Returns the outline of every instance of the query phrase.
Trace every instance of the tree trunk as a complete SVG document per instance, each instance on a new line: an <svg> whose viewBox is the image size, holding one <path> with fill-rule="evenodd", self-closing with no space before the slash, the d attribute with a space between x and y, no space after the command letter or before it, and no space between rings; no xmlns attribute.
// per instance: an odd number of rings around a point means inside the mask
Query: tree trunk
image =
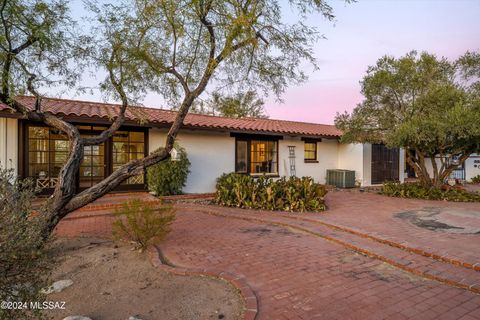
<svg viewBox="0 0 480 320"><path fill-rule="evenodd" d="M412 166L420 182L423 186L429 187L432 183L432 182L427 169L425 165L425 158L422 152L415 148L415 152L416 156L413 156L411 152L410 153L409 148L405 148L407 157L407 162L408 162L410 166Z"/></svg>
<svg viewBox="0 0 480 320"><path fill-rule="evenodd" d="M409 148L405 148L406 152L407 160L408 164L413 167L422 185L427 188L440 188L451 173L455 169L463 164L473 152L468 152L462 155L459 159L459 163L456 165L451 164L447 166L442 165L439 169L435 156L429 156L432 165L433 173L433 178L431 178L425 164L425 156L419 150L415 150L418 157L414 157L408 149Z"/></svg>

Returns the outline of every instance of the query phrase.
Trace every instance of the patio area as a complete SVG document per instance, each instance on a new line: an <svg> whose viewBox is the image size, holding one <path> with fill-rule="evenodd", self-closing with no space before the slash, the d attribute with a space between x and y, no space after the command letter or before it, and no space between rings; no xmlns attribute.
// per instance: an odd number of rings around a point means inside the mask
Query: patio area
<svg viewBox="0 0 480 320"><path fill-rule="evenodd" d="M292 214L252 211L185 202L177 203L177 219L173 225L172 232L160 246L163 256L173 265L184 268L221 270L241 277L255 293L247 302L247 317L260 319L480 319L480 203L452 203L391 198L373 194L342 192L330 192L327 197L328 210L324 213ZM147 193L106 197L70 215L58 226L57 234L68 236L110 236L113 206L129 197L140 197L150 201L158 201Z"/></svg>

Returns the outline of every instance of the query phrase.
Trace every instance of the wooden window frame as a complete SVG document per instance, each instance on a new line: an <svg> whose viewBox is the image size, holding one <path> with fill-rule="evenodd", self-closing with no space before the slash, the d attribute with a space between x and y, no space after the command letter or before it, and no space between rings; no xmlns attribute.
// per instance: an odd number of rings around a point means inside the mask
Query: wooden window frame
<svg viewBox="0 0 480 320"><path fill-rule="evenodd" d="M28 133L29 127L51 127L43 123L38 123L26 120L20 120L18 128L19 134L19 148L18 165L19 175L25 179L29 174L29 147L28 142L29 137ZM111 137L104 142L105 146L104 156L105 166L105 178L113 172L113 149L113 138ZM142 127L130 126L123 126L117 131L125 131L144 132L144 157L148 156L149 152L149 127ZM144 184L131 184L121 185L114 189L114 191L124 191L147 190L147 176L145 170L144 175ZM72 121L71 123L75 125L96 127L103 126L109 127L109 123L83 122ZM42 195L52 194L54 188L45 188L39 193ZM77 193L87 188L80 188L79 183L79 173L78 171L76 185ZM85 129L80 129L80 132L87 133Z"/></svg>
<svg viewBox="0 0 480 320"><path fill-rule="evenodd" d="M236 173L249 175L253 177L258 177L264 175L270 177L279 177L279 141L282 137L275 136L261 135L247 135L243 134L235 135L231 135L235 137L235 161L234 165ZM251 173L251 151L252 141L270 141L275 143L276 151L275 168L276 172L268 173ZM246 142L247 146L247 155L246 172L241 172L237 171L237 161L238 157L237 150L238 150L237 146L238 142Z"/></svg>
<svg viewBox="0 0 480 320"><path fill-rule="evenodd" d="M306 138L302 139L304 142L304 162L307 163L318 163L318 142L321 142L321 139L313 139ZM306 158L306 156L305 154L307 150L306 149L306 145L308 144L312 144L315 146L314 151L314 158Z"/></svg>

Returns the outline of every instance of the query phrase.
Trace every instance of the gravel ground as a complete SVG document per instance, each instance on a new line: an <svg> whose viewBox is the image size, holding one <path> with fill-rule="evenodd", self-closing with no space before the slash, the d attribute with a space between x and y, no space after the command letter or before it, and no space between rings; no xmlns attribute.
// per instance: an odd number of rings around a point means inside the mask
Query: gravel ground
<svg viewBox="0 0 480 320"><path fill-rule="evenodd" d="M53 293L48 296L48 301L65 301L66 310L54 310L50 313L54 319L61 319L70 315L80 315L87 316L94 320L126 320L132 315L144 320L155 319L241 319L244 307L243 302L236 289L224 280L205 277L172 275L156 268L151 265L147 255L132 251L129 246L120 244L118 248L112 241L87 238L59 240L62 247L60 255L63 260L53 275L53 280L72 279L74 284L59 293Z"/></svg>

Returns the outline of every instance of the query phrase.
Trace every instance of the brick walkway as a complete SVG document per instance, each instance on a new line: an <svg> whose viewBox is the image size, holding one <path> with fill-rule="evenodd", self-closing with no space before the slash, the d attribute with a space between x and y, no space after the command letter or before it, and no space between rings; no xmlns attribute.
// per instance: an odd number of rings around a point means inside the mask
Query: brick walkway
<svg viewBox="0 0 480 320"><path fill-rule="evenodd" d="M467 281L472 288L480 273L470 268L457 266L400 249L350 233L328 227L320 223L331 223L383 238L404 242L413 247L420 247L439 252L447 250L459 259L474 261L479 256L480 235L460 235L444 234L415 227L400 219L394 217L394 213L407 209L445 205L444 203L387 198L370 194L338 193L328 194L329 211L324 214L289 215L274 213L263 213L199 205L179 204L177 216L172 232L161 246L164 255L175 265L194 268L215 268L244 276L257 295L259 306L258 319L480 319L480 295L453 286ZM111 216L89 216L88 211L73 213L69 219L60 224L58 232L63 235L75 236L80 234L109 235ZM430 276L453 280L450 284L428 280ZM478 209L479 204L453 204L448 205ZM317 223L295 219L299 217L322 222ZM348 248L362 249L354 251Z"/></svg>

